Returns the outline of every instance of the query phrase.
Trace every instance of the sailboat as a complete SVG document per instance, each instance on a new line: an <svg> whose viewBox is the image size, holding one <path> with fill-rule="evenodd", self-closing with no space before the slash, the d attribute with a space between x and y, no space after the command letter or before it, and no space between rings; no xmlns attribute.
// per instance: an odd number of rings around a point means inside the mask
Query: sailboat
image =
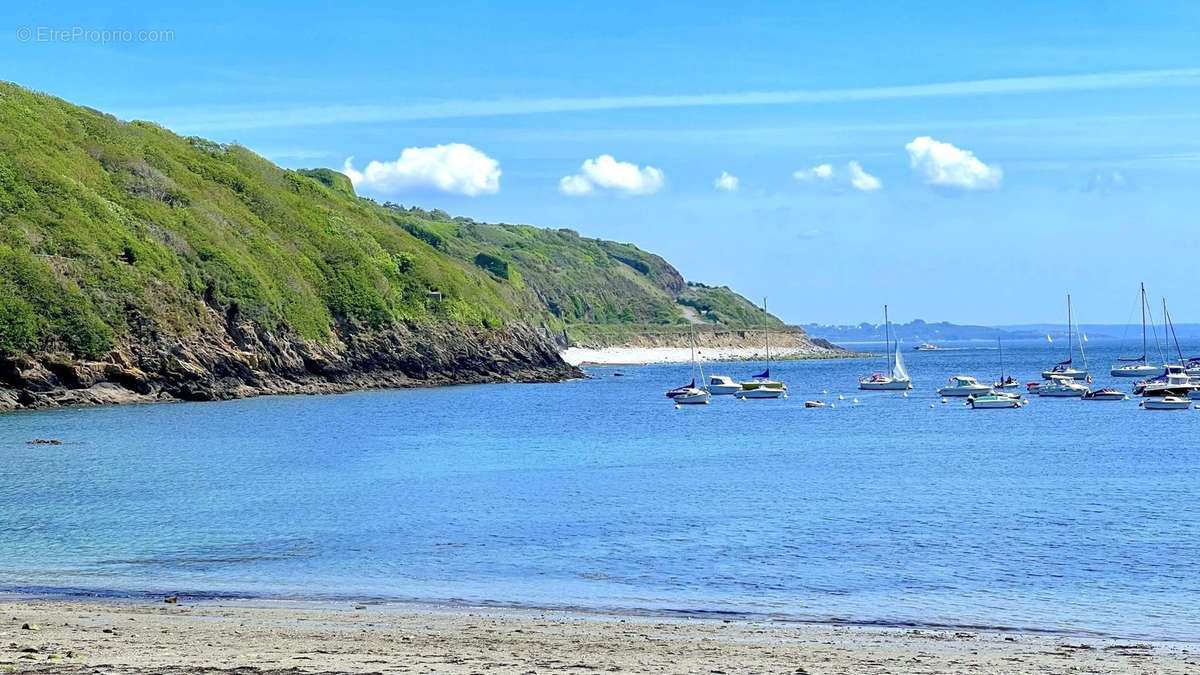
<svg viewBox="0 0 1200 675"><path fill-rule="evenodd" d="M897 339L894 354L889 359L889 369L887 373L878 372L859 380L859 390L907 390L912 389L912 381L906 370L899 344ZM890 335L890 320L888 316L888 308L886 304L884 308L885 322L885 354L892 350Z"/></svg>
<svg viewBox="0 0 1200 675"><path fill-rule="evenodd" d="M1179 360L1178 364L1166 364L1164 373L1158 377L1143 381L1135 385L1134 393L1146 397L1165 397L1185 398L1189 397L1195 392L1200 391L1200 383L1191 377L1187 371L1187 360L1184 359L1180 345L1164 298L1163 305L1164 328L1166 332L1163 338L1167 341L1168 349L1173 340Z"/></svg>
<svg viewBox="0 0 1200 675"><path fill-rule="evenodd" d="M741 389L733 394L740 399L759 399L786 398L787 392L787 385L781 381L771 379L770 370L771 363L770 344L770 330L764 330L766 349L766 367L763 372L753 376L750 380L741 382ZM766 297L763 301L763 311L766 312Z"/></svg>
<svg viewBox="0 0 1200 675"><path fill-rule="evenodd" d="M1074 336L1073 329L1074 328L1072 311L1071 296L1067 295L1068 311L1068 358L1064 361L1060 362L1049 370L1042 372L1042 377L1047 380L1062 378L1067 378L1075 380L1087 380L1089 376L1087 369L1086 358L1084 354L1084 369L1080 370L1073 367ZM1081 341L1080 346L1081 355L1083 355L1083 346Z"/></svg>
<svg viewBox="0 0 1200 675"><path fill-rule="evenodd" d="M1158 373L1161 369L1147 362L1147 315L1148 303L1143 282L1140 289L1141 321L1143 350L1140 356L1132 358L1118 357L1118 362L1122 365L1113 365L1109 373L1115 377L1142 377Z"/></svg>
<svg viewBox="0 0 1200 675"><path fill-rule="evenodd" d="M1000 378L993 385L993 389L999 389L1016 388L1020 386L1020 382L1015 378L1004 373L1003 352L1001 338L997 335L997 342L999 354L1000 370Z"/></svg>
<svg viewBox="0 0 1200 675"><path fill-rule="evenodd" d="M678 405L683 404L709 404L711 395L707 390L696 386L696 379L697 361L694 336L694 332L690 337L692 377L691 384L668 391L666 395ZM703 368L701 364L699 368L701 382L704 378Z"/></svg>

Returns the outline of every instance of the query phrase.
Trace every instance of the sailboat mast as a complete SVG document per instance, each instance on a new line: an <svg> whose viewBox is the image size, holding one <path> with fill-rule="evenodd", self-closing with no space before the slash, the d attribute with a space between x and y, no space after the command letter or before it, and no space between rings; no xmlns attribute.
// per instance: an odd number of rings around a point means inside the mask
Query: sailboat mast
<svg viewBox="0 0 1200 675"><path fill-rule="evenodd" d="M1165 299L1164 297L1163 307L1164 319L1177 349L1177 353L1181 365L1185 365L1186 361L1183 356L1177 334L1175 330L1168 311L1167 308Z"/></svg>
<svg viewBox="0 0 1200 675"><path fill-rule="evenodd" d="M1003 353L1001 339L999 335L997 337L997 341L999 353L1000 371L1000 383L1003 384L1005 380L1005 375L1003 361Z"/></svg>
<svg viewBox="0 0 1200 675"><path fill-rule="evenodd" d="M1147 345L1146 322L1146 303L1144 282L1140 285L1141 303L1141 317L1142 325L1143 347L1143 352L1141 361L1144 365L1147 360Z"/></svg>
<svg viewBox="0 0 1200 675"><path fill-rule="evenodd" d="M884 307L885 317L885 353L889 366L889 377L894 377L894 357L891 356L890 337L890 320L888 314L888 307L885 303Z"/></svg>
<svg viewBox="0 0 1200 675"><path fill-rule="evenodd" d="M769 327L765 330L766 340L766 355L767 367L768 373L771 363L769 332ZM763 302L763 309L764 313L767 313L767 299L764 295Z"/></svg>
<svg viewBox="0 0 1200 675"><path fill-rule="evenodd" d="M1067 297L1068 305L1068 359L1073 361L1073 329L1072 306L1070 293Z"/></svg>

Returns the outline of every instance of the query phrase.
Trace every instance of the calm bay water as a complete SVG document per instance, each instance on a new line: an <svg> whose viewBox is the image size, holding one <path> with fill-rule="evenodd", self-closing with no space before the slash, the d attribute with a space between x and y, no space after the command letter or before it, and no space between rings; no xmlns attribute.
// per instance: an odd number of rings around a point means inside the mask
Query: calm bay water
<svg viewBox="0 0 1200 675"><path fill-rule="evenodd" d="M75 591L441 600L660 611L760 613L807 620L995 626L1200 640L1200 411L1140 411L1135 400L1113 403L1039 399L1023 410L970 411L955 400L943 405L933 391L952 373L996 377L996 350L971 349L905 354L917 388L909 395L855 392L854 381L883 361L781 362L772 370L792 388L790 400L741 402L722 396L711 405L675 410L661 392L687 380L687 365L588 369L595 379L555 385L502 385L22 413L0 416L0 590ZM1041 342L1005 346L1009 369L1026 381L1059 356ZM1105 374L1117 346L1092 340L1089 353L1093 372ZM709 364L710 372L748 377L757 364ZM806 397L836 401L836 409L805 410ZM34 437L62 438L62 446L27 446Z"/></svg>

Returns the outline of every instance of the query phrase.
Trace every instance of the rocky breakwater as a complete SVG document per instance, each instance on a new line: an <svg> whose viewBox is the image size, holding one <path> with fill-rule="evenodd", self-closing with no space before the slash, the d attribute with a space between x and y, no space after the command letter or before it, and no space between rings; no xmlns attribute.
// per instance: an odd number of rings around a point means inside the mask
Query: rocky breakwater
<svg viewBox="0 0 1200 675"><path fill-rule="evenodd" d="M227 324L184 337L160 334L149 328L123 341L122 345L98 360L79 359L67 353L0 354L0 410L79 405L181 400L217 400L267 394L331 393L367 388L406 387L469 383L558 381L583 375L560 358L553 343L537 330L518 324L496 329L475 328L449 323L397 325L385 330L369 331L340 326L331 339L318 342L269 331L253 324Z"/></svg>

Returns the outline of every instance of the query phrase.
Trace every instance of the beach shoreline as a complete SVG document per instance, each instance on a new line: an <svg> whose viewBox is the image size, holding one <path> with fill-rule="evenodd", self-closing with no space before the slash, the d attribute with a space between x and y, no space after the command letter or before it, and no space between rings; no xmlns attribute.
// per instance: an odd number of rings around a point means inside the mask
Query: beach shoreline
<svg viewBox="0 0 1200 675"><path fill-rule="evenodd" d="M214 601L167 603L161 600L9 598L0 599L0 669L11 672L91 673L96 671L145 674L195 672L202 669L243 672L346 672L528 673L550 671L664 673L704 672L877 673L1144 673L1186 673L1200 668L1200 645L988 630L891 628L773 621L768 619L693 618L429 604L265 601Z"/></svg>
<svg viewBox="0 0 1200 675"><path fill-rule="evenodd" d="M560 356L571 366L640 365L686 363L691 360L691 350L687 347L639 346L635 347L605 347L601 348L571 347L560 352ZM697 357L706 362L723 361L761 361L767 358L763 347L705 347L697 349ZM772 347L771 359L776 361L857 358L865 355L855 353L803 347Z"/></svg>

